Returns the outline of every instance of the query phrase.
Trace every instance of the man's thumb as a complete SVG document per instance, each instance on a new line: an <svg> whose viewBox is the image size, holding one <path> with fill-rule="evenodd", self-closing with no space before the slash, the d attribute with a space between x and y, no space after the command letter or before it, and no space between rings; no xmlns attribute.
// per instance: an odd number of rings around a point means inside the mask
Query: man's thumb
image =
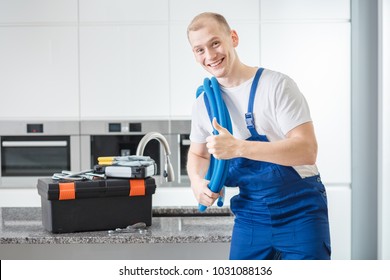
<svg viewBox="0 0 390 280"><path fill-rule="evenodd" d="M216 117L215 119L214 117L212 122L213 126L215 129L216 130L220 133L225 131L225 129L217 122Z"/></svg>

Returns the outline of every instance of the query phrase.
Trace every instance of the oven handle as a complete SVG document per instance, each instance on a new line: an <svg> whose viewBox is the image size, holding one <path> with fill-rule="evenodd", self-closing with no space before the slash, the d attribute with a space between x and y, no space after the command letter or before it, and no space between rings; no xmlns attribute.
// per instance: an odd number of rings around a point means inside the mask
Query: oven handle
<svg viewBox="0 0 390 280"><path fill-rule="evenodd" d="M2 143L2 147L64 147L68 146L68 142L66 141L3 141Z"/></svg>

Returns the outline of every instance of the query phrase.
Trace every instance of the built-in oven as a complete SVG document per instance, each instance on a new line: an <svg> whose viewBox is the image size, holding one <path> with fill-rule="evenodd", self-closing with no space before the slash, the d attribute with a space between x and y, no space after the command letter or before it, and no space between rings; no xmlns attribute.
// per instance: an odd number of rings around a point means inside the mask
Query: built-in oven
<svg viewBox="0 0 390 280"><path fill-rule="evenodd" d="M55 173L65 170L80 170L80 164L79 153L80 149L79 126L79 122L36 122L30 123L14 121L8 122L0 122L0 163L1 187L36 187L38 177L50 177Z"/></svg>
<svg viewBox="0 0 390 280"><path fill-rule="evenodd" d="M82 169L87 169L91 168L98 163L98 157L105 156L118 156L135 155L140 141L148 132L157 132L163 135L166 139L169 145L171 153L170 160L174 170L175 178L174 182L166 182L162 175L165 164L165 152L162 146L157 139L150 140L145 147L143 155L151 157L156 163L158 171L156 177L157 181L160 186L177 186L184 185L188 186L188 178L183 160L186 160L186 148L188 152L188 146L181 147L181 133L188 134L190 121L154 120L124 120L104 121L81 121L80 127L81 135L81 165ZM188 142L184 141L185 145Z"/></svg>

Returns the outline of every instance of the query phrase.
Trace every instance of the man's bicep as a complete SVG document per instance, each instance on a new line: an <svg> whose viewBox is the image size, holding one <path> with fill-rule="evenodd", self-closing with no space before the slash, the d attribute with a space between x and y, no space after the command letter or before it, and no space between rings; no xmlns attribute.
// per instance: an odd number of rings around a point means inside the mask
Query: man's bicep
<svg viewBox="0 0 390 280"><path fill-rule="evenodd" d="M311 141L316 142L316 137L315 135L313 123L311 121L309 122L304 123L300 125L299 125L288 132L286 136L288 137L286 138L302 138L308 141Z"/></svg>
<svg viewBox="0 0 390 280"><path fill-rule="evenodd" d="M201 143L191 142L190 148L189 149L189 153L195 156L198 156L204 158L209 158L210 156L207 149L206 144L207 143Z"/></svg>

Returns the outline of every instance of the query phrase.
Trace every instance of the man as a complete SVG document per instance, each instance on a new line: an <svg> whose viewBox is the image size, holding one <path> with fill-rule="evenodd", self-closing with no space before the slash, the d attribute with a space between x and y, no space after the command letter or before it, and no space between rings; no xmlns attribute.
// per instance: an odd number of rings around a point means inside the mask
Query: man
<svg viewBox="0 0 390 280"><path fill-rule="evenodd" d="M223 16L215 13L202 13L194 18L188 27L187 35L196 60L203 68L216 78L220 86L222 97L230 113L233 130L233 135L225 128L220 126L214 118L211 124L203 96L199 97L194 103L192 116L191 141L188 157L187 169L194 195L199 203L210 207L219 196L208 188L208 181L204 179L210 160L210 154L219 159L230 159L229 171L225 186L239 186L240 192L231 199L231 209L235 216L230 253L230 259L330 259L330 243L326 193L316 166L317 144L308 104L293 80L286 75L266 69L248 66L241 62L235 50L239 43L238 33L231 29ZM218 131L218 135L212 135L213 127Z"/></svg>

